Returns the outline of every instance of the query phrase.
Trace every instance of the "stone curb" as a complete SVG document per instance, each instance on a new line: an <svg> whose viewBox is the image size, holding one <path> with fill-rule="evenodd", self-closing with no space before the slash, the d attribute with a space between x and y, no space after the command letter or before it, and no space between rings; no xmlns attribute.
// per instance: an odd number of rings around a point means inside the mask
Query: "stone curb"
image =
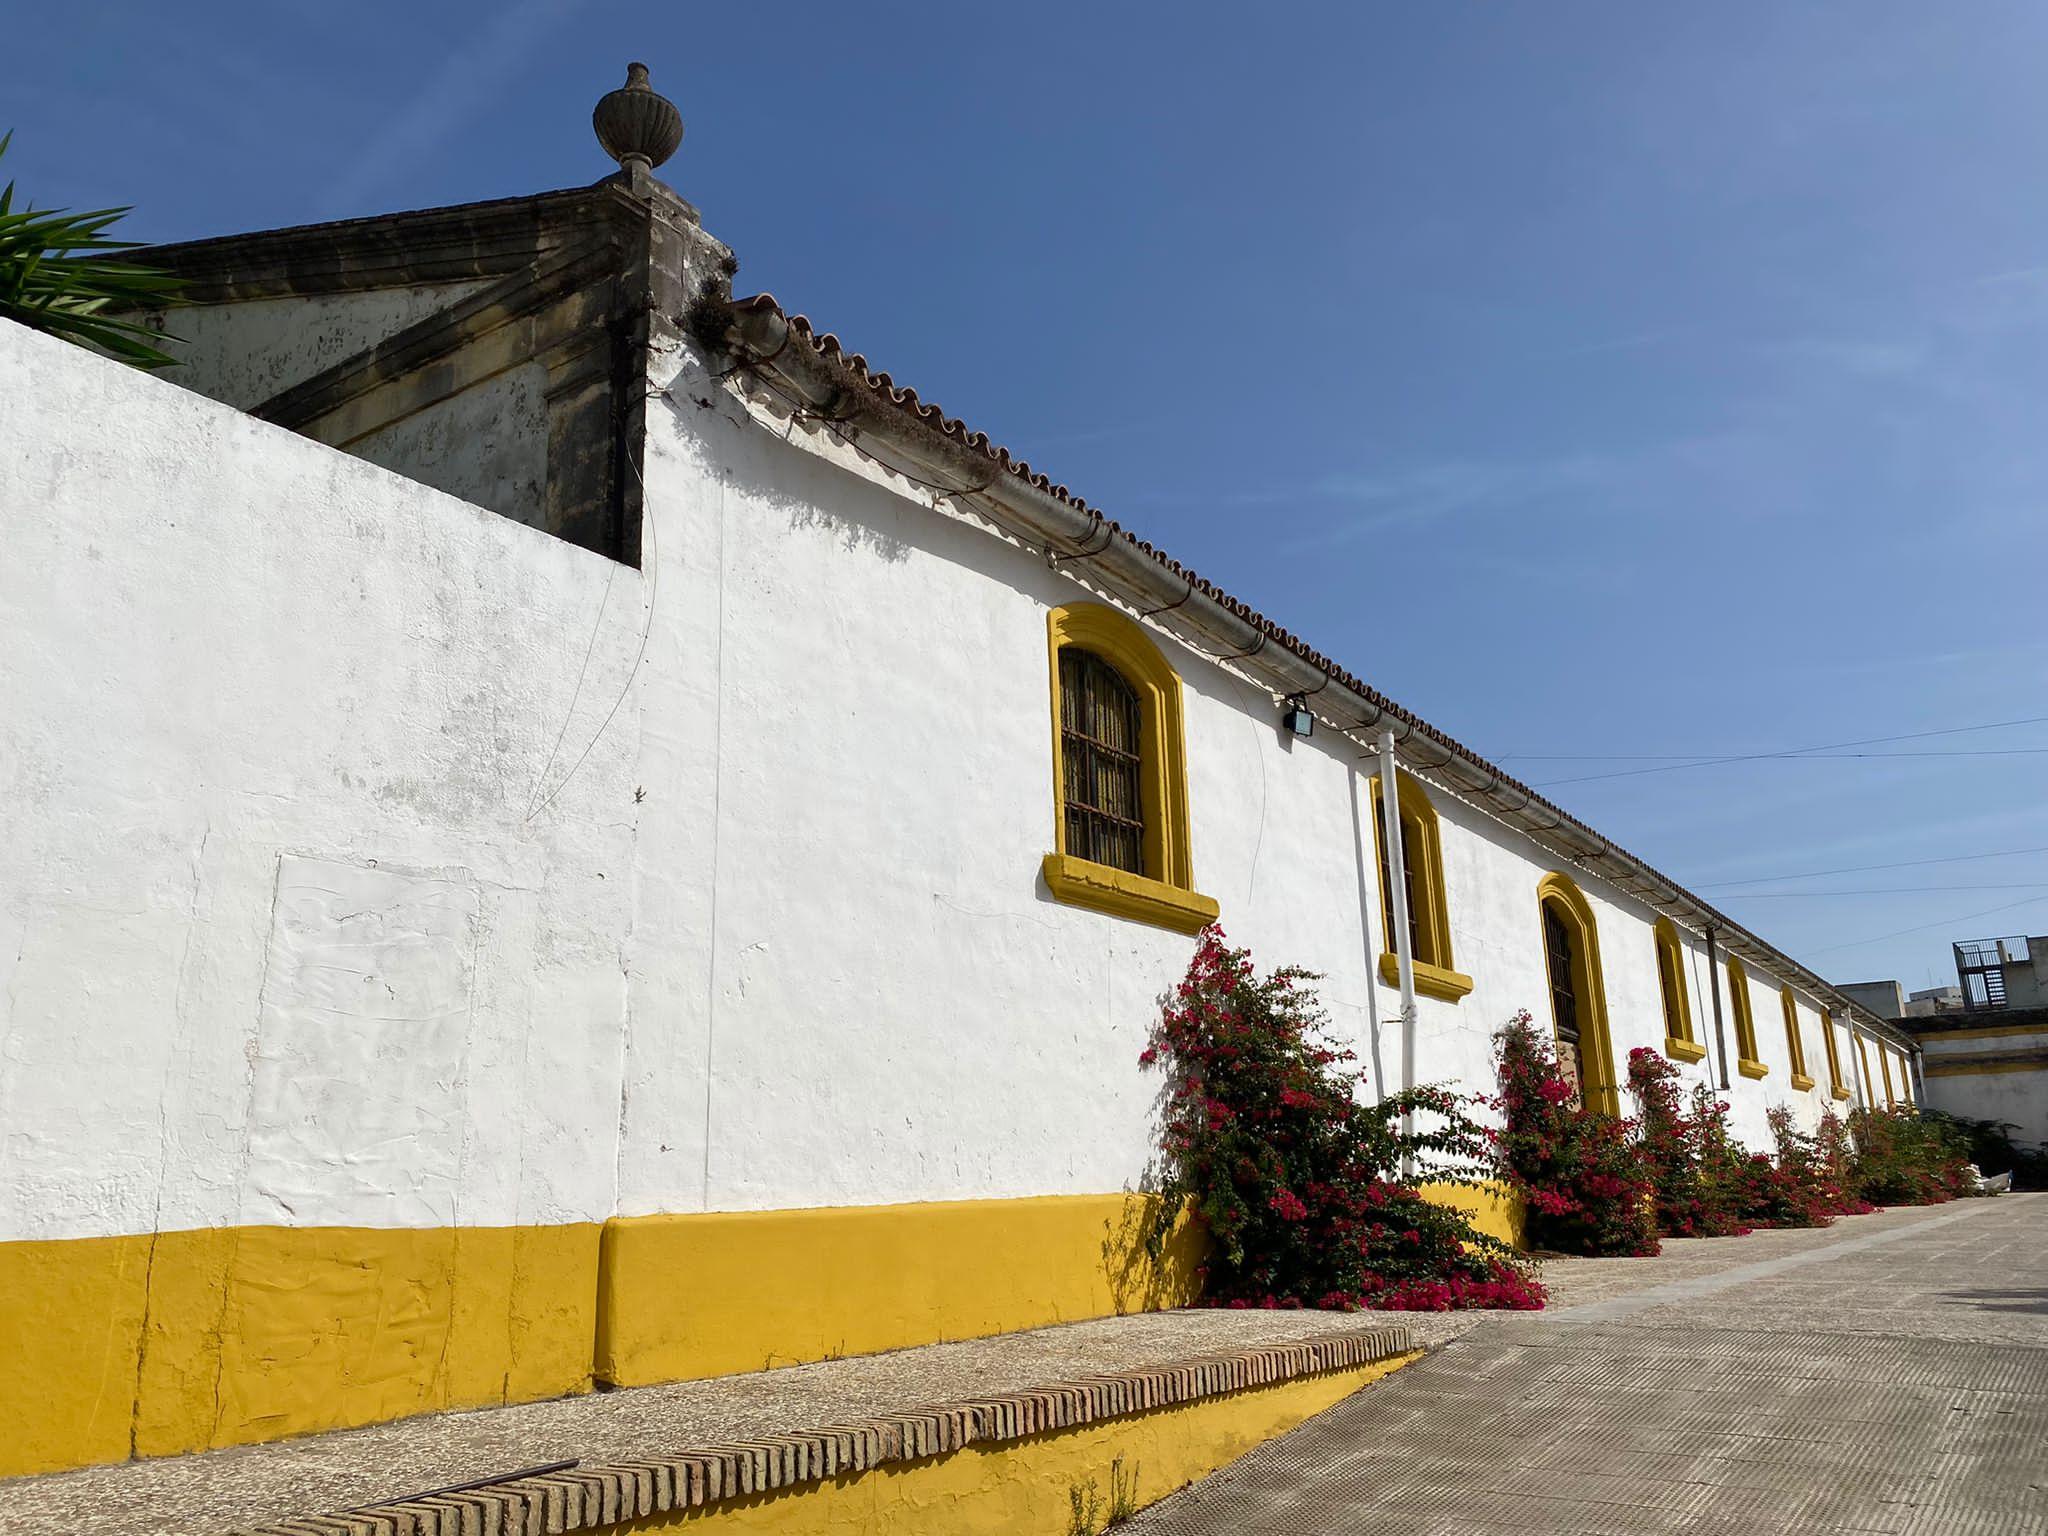
<svg viewBox="0 0 2048 1536"><path fill-rule="evenodd" d="M1306 1376L1364 1365L1412 1350L1412 1335L1406 1326L1392 1326L1193 1358L1157 1367L1082 1377L1001 1395L750 1440L693 1447L679 1454L526 1477L462 1491L373 1505L338 1515L296 1518L243 1531L237 1536L557 1536L763 1493L960 1450L974 1444L997 1444Z"/></svg>

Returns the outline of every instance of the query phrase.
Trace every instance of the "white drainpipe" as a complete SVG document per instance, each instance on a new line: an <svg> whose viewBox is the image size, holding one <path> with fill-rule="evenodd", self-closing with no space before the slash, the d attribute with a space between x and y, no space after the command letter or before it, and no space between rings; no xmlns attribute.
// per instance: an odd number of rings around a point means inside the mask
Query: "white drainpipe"
<svg viewBox="0 0 2048 1536"><path fill-rule="evenodd" d="M1384 728L1379 735L1379 774L1383 840L1387 859L1391 908L1388 914L1396 958L1400 1001L1402 1090L1407 1092L1415 1087L1415 1036L1416 1014L1412 950L1405 875L1405 857L1399 808L1393 730ZM1412 1115L1404 1114L1401 1121L1404 1135L1413 1133ZM1414 1170L1411 1158L1404 1158L1403 1178L1412 1178Z"/></svg>

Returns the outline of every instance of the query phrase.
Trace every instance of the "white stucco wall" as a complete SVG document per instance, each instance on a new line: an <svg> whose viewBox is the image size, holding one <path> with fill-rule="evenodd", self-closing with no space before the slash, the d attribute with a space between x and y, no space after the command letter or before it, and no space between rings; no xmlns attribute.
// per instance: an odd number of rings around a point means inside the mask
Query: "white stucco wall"
<svg viewBox="0 0 2048 1536"><path fill-rule="evenodd" d="M1980 1028L1953 1033L1931 1030L1922 1037L1925 1097L1930 1107L1964 1116L2011 1123L2017 1142L2048 1147L2048 1065L2036 1070L1982 1070L1980 1064L1986 1057L1995 1063L2018 1063L2048 1050L2048 1023L2036 1028L1988 1023ZM1971 1065L1979 1068L1952 1074L1940 1071L1944 1064Z"/></svg>
<svg viewBox="0 0 2048 1536"><path fill-rule="evenodd" d="M0 919L0 1237L68 1237L235 1223L410 1225L542 1222L601 1217L612 1204L624 943L630 923L636 701L627 703L552 804L529 816L536 782L558 783L622 690L644 616L640 574L154 379L2 322L0 329Z"/></svg>
<svg viewBox="0 0 2048 1536"><path fill-rule="evenodd" d="M1191 939L1052 901L1037 876L1052 836L1046 611L1092 595L1067 576L857 460L826 435L770 429L693 376L650 419L648 556L659 612L644 674L643 808L620 1199L625 1213L1098 1191L1133 1183L1149 1161L1154 1080L1135 1066L1160 994L1181 976ZM1381 1082L1401 1081L1395 991L1381 982L1369 787L1352 747L1325 731L1306 743L1281 736L1271 697L1161 636L1184 681L1196 885L1221 903L1225 929L1266 963L1299 962L1320 971L1331 1016ZM1415 1079L1490 1087L1490 1034L1520 1006L1549 1022L1535 887L1559 860L1437 790L1455 955L1476 986L1459 1004L1420 1000ZM1649 909L1579 876L1598 918L1616 1060L1664 1038ZM1766 1108L1785 1101L1811 1126L1830 1100L1816 1004L1803 1002L1811 1091L1794 1093L1775 978L1751 967L1752 1003L1767 1080L1733 1079L1735 1133L1767 1146ZM1711 1003L1696 943L1691 988L1695 1035L1713 1045Z"/></svg>
<svg viewBox="0 0 2048 1536"><path fill-rule="evenodd" d="M1151 1155L1155 1079L1136 1065L1160 994L1182 974L1188 937L1053 902L1037 875L1053 833L1045 613L1091 595L1073 579L823 442L786 441L699 378L651 413L643 571L615 564L153 379L0 324L0 508L9 553L0 574L0 1236L75 1236L236 1222L395 1225L543 1222L621 1214L1113 1191L1138 1181ZM1402 1081L1395 991L1382 983L1369 776L1335 733L1284 738L1269 696L1161 637L1184 682L1196 881L1261 961L1317 968L1330 1014L1379 1083ZM1535 887L1559 861L1437 788L1455 959L1475 987L1459 1004L1420 1000L1414 1079L1487 1087L1491 1031L1520 1006L1548 1021ZM1616 1060L1664 1038L1649 910L1580 876L1597 917ZM1775 978L1750 969L1764 1081L1733 1080L1736 1134L1761 1146L1772 1102L1817 1119L1828 1083L1812 1002L1805 1003L1811 1093L1793 1095ZM1691 945L1694 1035L1714 1046L1705 965Z"/></svg>
<svg viewBox="0 0 2048 1536"><path fill-rule="evenodd" d="M2017 1143L2048 1148L2048 1068L2036 1071L1973 1074L1954 1076L1929 1076L1925 1088L1928 1106L1962 1116L2008 1123L2015 1128L2010 1134Z"/></svg>

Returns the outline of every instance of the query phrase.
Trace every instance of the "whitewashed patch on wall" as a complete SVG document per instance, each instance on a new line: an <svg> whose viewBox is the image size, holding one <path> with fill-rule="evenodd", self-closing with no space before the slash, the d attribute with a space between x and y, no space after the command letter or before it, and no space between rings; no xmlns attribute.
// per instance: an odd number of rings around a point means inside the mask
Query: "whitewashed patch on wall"
<svg viewBox="0 0 2048 1536"><path fill-rule="evenodd" d="M287 855L280 858L254 1064L249 1164L242 1205L245 1222L291 1223L307 1210L318 1223L399 1227L449 1224L456 1221L479 903L477 889L466 881Z"/></svg>

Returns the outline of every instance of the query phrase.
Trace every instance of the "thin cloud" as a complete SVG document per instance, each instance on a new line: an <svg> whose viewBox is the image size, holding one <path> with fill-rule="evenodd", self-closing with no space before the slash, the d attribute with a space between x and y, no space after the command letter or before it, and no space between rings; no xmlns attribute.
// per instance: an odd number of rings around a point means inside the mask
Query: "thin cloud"
<svg viewBox="0 0 2048 1536"><path fill-rule="evenodd" d="M2017 283L2038 282L2048 278L2048 264L2011 270L1982 276L1972 280L1976 286L1993 286Z"/></svg>
<svg viewBox="0 0 2048 1536"><path fill-rule="evenodd" d="M1431 523L1469 516L1492 516L1537 505L1571 509L1574 515L1597 516L1663 499L1672 485L1696 478L1702 468L1740 445L1723 436L1675 440L1617 452L1593 450L1523 461L1444 460L1380 474L1333 472L1293 491L1286 500L1351 507L1351 515L1332 526L1282 542L1282 548L1295 553L1342 547L1389 527Z"/></svg>
<svg viewBox="0 0 2048 1536"><path fill-rule="evenodd" d="M1772 345L1765 350L1775 355L1797 361L1808 362L1864 378L1903 378L1919 373L1926 359L1924 348L1899 342L1804 338Z"/></svg>
<svg viewBox="0 0 2048 1536"><path fill-rule="evenodd" d="M329 188L322 204L322 217L342 217L356 212L375 189L402 163L419 158L475 114L476 110L497 93L551 31L577 8L581 0L520 0L502 10L473 46L457 54L368 142L355 164Z"/></svg>
<svg viewBox="0 0 2048 1536"><path fill-rule="evenodd" d="M1867 675L1893 676L1907 669L1979 671L2013 661L2048 653L2048 641L2023 641L2006 644L1928 652L1921 654L1887 655L1864 661L1780 667L1780 675L1787 677L1849 677ZM2025 669L2014 668L2010 675L2017 681L2030 675Z"/></svg>
<svg viewBox="0 0 2048 1536"><path fill-rule="evenodd" d="M1537 362L1553 361L1642 349L1678 338L1684 333L1678 328L1666 328L1599 342L1536 354L1530 361Z"/></svg>

